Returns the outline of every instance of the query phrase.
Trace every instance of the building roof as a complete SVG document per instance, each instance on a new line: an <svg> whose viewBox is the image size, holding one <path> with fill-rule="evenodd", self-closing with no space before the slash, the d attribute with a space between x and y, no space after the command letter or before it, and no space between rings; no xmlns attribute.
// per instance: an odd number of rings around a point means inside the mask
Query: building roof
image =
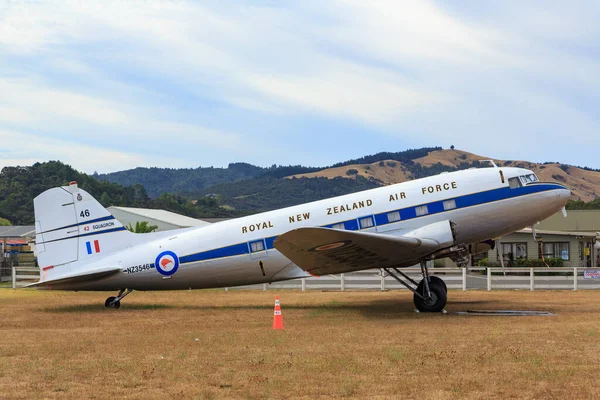
<svg viewBox="0 0 600 400"><path fill-rule="evenodd" d="M580 232L562 231L540 230L536 229L536 234L543 235L552 235L573 236L577 236L583 238L595 238L598 234L595 232ZM526 228L516 232L519 233L532 234L532 228Z"/></svg>
<svg viewBox="0 0 600 400"><path fill-rule="evenodd" d="M109 211L114 210L118 210L123 212L132 214L170 224L182 227L192 227L209 225L211 223L201 220L192 218L168 211L164 210L138 208L120 207L113 206L108 208Z"/></svg>
<svg viewBox="0 0 600 400"><path fill-rule="evenodd" d="M0 238L10 238L31 237L35 237L35 226L0 226Z"/></svg>

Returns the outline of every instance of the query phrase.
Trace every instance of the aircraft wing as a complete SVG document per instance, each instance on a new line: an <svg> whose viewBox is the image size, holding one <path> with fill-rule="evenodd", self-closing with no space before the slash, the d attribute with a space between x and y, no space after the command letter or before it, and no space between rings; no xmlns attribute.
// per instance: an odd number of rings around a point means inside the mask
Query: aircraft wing
<svg viewBox="0 0 600 400"><path fill-rule="evenodd" d="M297 265L308 273L315 275L335 274L374 268L400 267L414 264L424 257L447 245L435 239L423 237L405 236L397 236L322 228L298 228L279 236L274 243L275 248Z"/></svg>
<svg viewBox="0 0 600 400"><path fill-rule="evenodd" d="M84 273L70 275L50 280L45 280L26 285L25 287L41 287L61 284L71 284L88 282L98 280L114 274L121 271L122 267L118 267L108 267L84 272Z"/></svg>

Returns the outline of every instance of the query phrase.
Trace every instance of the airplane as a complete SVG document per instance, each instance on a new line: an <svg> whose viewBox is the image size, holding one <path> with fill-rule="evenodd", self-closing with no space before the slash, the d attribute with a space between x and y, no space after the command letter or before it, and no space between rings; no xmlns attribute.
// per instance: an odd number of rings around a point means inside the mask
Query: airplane
<svg viewBox="0 0 600 400"><path fill-rule="evenodd" d="M523 168L499 167L491 160L491 167L452 172L240 218L220 222L207 226L144 234L131 233L88 193L73 182L68 186L49 189L34 199L36 238L40 281L28 286L44 289L79 291L119 291L105 300L106 308L119 308L121 300L133 291L199 289L249 285L380 268L412 291L415 307L422 312L441 312L447 304L447 289L443 280L428 273L427 261L450 256L460 268L469 265L471 255L493 249L496 239L536 223L564 208L572 192L561 184L540 182L534 172ZM403 273L401 268L420 264L422 279L418 283Z"/></svg>

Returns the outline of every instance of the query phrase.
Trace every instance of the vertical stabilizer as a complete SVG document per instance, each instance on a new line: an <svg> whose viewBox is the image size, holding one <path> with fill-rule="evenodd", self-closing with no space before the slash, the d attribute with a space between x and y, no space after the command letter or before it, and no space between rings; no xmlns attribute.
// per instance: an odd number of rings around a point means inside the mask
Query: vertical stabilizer
<svg viewBox="0 0 600 400"><path fill-rule="evenodd" d="M36 234L36 241L38 253L38 262L42 272L42 280L53 279L72 273L82 272L79 261L102 256L114 251L128 247L133 244L133 235L87 192L78 188L77 183L73 182L67 187L61 187L48 190L34 199Z"/></svg>

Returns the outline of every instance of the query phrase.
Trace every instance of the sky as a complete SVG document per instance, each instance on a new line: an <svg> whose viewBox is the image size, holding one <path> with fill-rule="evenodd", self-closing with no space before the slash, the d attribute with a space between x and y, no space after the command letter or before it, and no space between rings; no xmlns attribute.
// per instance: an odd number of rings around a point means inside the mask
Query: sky
<svg viewBox="0 0 600 400"><path fill-rule="evenodd" d="M144 166L172 167L225 166L231 162L248 162L260 166L299 164L319 167L379 152L434 146L457 148L496 159L554 161L600 169L600 1L395 1L320 0L284 1L76 0L0 0L0 168L58 159L86 173L104 173Z"/></svg>

